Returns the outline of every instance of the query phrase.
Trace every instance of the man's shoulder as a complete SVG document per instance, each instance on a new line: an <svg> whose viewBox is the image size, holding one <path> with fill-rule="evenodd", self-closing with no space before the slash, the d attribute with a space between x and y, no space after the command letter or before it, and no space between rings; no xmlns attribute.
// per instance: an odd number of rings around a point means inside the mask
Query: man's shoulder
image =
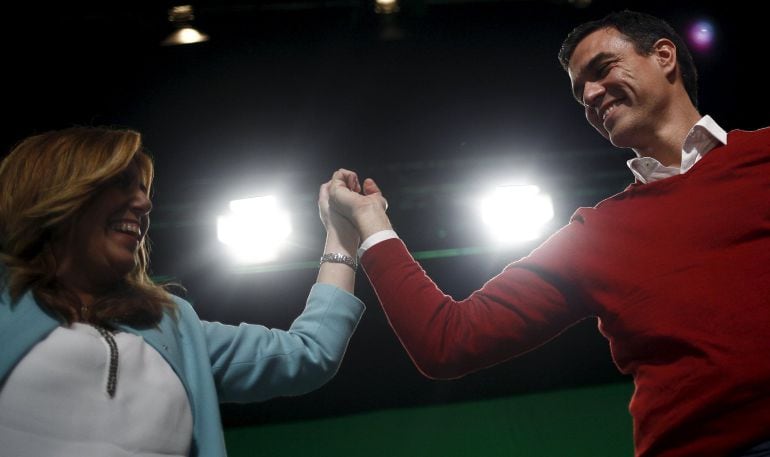
<svg viewBox="0 0 770 457"><path fill-rule="evenodd" d="M770 141L770 126L754 130L749 130L735 129L728 132L728 145L736 141L740 143L751 142L757 142L761 143Z"/></svg>

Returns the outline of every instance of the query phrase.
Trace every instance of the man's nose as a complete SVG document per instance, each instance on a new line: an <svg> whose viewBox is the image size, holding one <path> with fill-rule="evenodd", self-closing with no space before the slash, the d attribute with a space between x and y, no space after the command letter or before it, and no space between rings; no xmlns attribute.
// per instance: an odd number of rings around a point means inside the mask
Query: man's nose
<svg viewBox="0 0 770 457"><path fill-rule="evenodd" d="M597 82L588 82L584 84L583 99L583 104L588 107L598 108L601 103L601 100L605 92L605 89L603 85Z"/></svg>

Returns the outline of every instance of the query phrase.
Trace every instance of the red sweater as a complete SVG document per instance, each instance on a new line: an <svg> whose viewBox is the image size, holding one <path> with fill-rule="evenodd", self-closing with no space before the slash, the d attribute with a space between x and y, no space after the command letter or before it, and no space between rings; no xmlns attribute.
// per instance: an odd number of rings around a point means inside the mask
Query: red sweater
<svg viewBox="0 0 770 457"><path fill-rule="evenodd" d="M635 390L629 409L633 417L636 456L725 456L770 438L770 128L754 132L734 131L728 134L728 145L715 148L685 174L643 185L635 185L591 208L580 208L567 225L527 256L512 264L465 300L456 301L439 290L398 239L384 241L367 250L361 261L395 332L420 370L431 378L453 378L498 363L539 346L579 320L596 315L600 330L610 342L613 358L620 371L634 376Z"/></svg>

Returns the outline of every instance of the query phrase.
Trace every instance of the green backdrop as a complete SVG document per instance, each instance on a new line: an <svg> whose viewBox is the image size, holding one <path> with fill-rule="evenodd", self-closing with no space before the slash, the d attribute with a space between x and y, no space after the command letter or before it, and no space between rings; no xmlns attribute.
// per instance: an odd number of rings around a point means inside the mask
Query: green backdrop
<svg viewBox="0 0 770 457"><path fill-rule="evenodd" d="M385 410L328 419L225 429L229 457L273 456L277 457L350 456L414 457L433 456L449 457L506 456L539 457L620 457L633 455L632 424L627 407L633 388L628 382L502 398L490 400L426 407Z"/></svg>

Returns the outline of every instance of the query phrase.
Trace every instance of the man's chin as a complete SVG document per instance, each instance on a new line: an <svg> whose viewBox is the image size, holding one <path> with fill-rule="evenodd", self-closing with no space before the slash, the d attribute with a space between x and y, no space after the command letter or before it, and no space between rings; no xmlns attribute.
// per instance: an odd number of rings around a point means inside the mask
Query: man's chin
<svg viewBox="0 0 770 457"><path fill-rule="evenodd" d="M612 132L608 134L608 139L613 146L620 148L633 148L634 146L631 136L627 135L624 130L615 128Z"/></svg>

